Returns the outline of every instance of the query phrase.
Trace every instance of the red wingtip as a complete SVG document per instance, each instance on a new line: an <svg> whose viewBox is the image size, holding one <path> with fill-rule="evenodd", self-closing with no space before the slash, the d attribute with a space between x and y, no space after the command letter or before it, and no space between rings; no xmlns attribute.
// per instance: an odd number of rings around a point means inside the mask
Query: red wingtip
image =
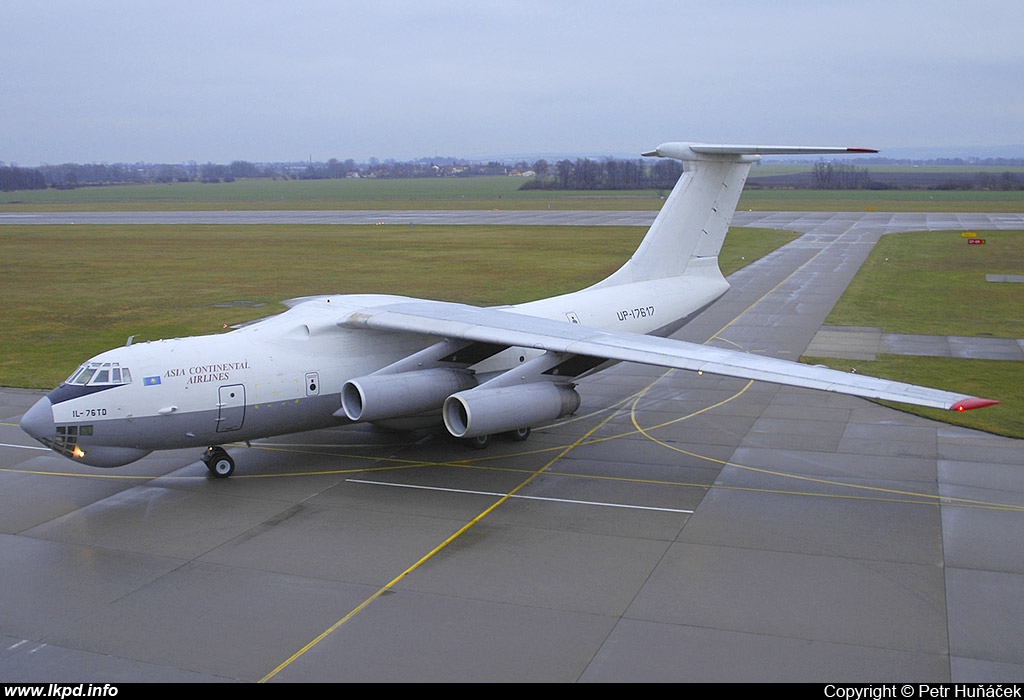
<svg viewBox="0 0 1024 700"><path fill-rule="evenodd" d="M958 402L951 406L949 410L960 412L981 408L997 404L999 403L999 401L980 398L971 398Z"/></svg>

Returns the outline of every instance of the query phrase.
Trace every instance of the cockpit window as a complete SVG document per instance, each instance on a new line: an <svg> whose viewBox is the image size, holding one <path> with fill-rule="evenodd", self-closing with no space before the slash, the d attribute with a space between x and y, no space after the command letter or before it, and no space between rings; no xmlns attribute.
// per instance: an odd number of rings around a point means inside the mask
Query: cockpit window
<svg viewBox="0 0 1024 700"><path fill-rule="evenodd" d="M117 363L109 363L91 362L82 366L71 375L66 383L82 386L88 385L95 386L99 385L108 386L132 383L131 374L128 368L122 367Z"/></svg>
<svg viewBox="0 0 1024 700"><path fill-rule="evenodd" d="M88 366L83 366L69 379L68 383L83 385L88 384L88 382L95 373L95 368Z"/></svg>

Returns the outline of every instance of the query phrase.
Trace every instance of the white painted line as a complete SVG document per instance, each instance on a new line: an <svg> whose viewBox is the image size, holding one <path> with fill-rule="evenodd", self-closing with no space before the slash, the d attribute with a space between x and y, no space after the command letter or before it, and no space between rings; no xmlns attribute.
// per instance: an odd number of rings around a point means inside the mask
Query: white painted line
<svg viewBox="0 0 1024 700"><path fill-rule="evenodd" d="M511 498L572 504L655 511L688 514L692 514L693 510L655 507L623 504L542 497L511 494ZM403 488L415 489L497 497L504 497L509 495L502 493L426 486L355 479L346 479L346 482Z"/></svg>
<svg viewBox="0 0 1024 700"><path fill-rule="evenodd" d="M28 445L23 445L4 443L0 443L0 447L5 447L25 449L35 450L50 451L50 449L45 447L36 446Z"/></svg>

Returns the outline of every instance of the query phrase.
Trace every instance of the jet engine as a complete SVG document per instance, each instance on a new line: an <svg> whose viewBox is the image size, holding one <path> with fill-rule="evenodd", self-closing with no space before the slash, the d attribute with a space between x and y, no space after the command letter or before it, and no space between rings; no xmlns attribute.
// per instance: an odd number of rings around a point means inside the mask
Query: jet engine
<svg viewBox="0 0 1024 700"><path fill-rule="evenodd" d="M444 402L443 417L447 429L455 437L473 437L511 431L549 421L571 414L580 406L581 398L573 388L544 382L515 386L492 388L476 388L453 394Z"/></svg>
<svg viewBox="0 0 1024 700"><path fill-rule="evenodd" d="M470 372L441 368L435 368L390 374L368 375L347 381L342 388L342 406L347 417L354 421L373 421L413 415L440 408L448 396L476 385L476 378Z"/></svg>

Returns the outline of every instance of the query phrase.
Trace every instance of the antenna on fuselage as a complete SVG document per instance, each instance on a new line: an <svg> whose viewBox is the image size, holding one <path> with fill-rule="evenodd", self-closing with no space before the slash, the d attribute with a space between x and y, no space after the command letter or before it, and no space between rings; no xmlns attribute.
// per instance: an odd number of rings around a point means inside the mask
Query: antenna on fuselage
<svg viewBox="0 0 1024 700"><path fill-rule="evenodd" d="M129 336L126 342L125 347L131 346L133 343L135 336L136 335L133 335Z"/></svg>

